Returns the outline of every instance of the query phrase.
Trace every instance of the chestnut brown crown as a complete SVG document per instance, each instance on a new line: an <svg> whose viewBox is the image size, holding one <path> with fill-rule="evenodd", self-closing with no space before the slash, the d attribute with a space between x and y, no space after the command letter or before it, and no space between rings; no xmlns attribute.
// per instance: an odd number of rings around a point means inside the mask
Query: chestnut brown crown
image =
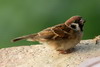
<svg viewBox="0 0 100 67"><path fill-rule="evenodd" d="M80 29L81 29L82 32L83 30L83 28L85 21L81 16L73 16L65 22L65 25L69 26L70 25L73 23L74 23L78 24Z"/></svg>

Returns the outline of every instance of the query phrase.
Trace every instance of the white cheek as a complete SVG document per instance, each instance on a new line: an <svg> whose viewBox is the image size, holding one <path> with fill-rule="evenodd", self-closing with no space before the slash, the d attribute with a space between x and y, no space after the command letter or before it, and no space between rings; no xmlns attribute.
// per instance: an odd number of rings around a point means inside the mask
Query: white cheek
<svg viewBox="0 0 100 67"><path fill-rule="evenodd" d="M80 29L79 25L75 23L73 23L71 24L76 26L77 27L73 30L79 31Z"/></svg>
<svg viewBox="0 0 100 67"><path fill-rule="evenodd" d="M76 24L76 30L80 30L80 28L78 24Z"/></svg>

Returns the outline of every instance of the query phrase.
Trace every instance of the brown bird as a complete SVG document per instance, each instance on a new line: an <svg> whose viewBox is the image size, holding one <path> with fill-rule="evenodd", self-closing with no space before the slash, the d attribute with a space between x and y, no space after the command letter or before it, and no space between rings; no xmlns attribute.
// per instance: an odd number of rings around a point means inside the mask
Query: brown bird
<svg viewBox="0 0 100 67"><path fill-rule="evenodd" d="M80 41L82 37L83 33L83 28L85 20L82 20L84 19L80 16L74 16L69 19L64 23L56 25L52 27L50 27L41 31L37 33L24 36L16 38L12 40L14 42L25 39L29 41L39 41L41 43L46 43L51 46L56 50L63 54L70 53L72 48L77 45Z"/></svg>

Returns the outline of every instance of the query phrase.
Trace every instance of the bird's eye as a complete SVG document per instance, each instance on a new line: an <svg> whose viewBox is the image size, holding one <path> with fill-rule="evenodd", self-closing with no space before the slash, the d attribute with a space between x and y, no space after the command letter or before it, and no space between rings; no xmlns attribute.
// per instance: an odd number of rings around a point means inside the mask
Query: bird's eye
<svg viewBox="0 0 100 67"><path fill-rule="evenodd" d="M77 23L75 20L74 23Z"/></svg>
<svg viewBox="0 0 100 67"><path fill-rule="evenodd" d="M76 29L76 25L71 25L72 28Z"/></svg>
<svg viewBox="0 0 100 67"><path fill-rule="evenodd" d="M77 20L73 23L78 23L80 21Z"/></svg>

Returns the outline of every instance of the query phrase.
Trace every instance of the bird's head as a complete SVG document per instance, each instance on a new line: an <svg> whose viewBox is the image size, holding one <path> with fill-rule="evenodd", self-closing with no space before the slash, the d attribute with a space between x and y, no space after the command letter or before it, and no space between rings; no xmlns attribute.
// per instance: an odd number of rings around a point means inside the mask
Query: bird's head
<svg viewBox="0 0 100 67"><path fill-rule="evenodd" d="M66 25L76 30L84 31L83 30L83 28L85 21L81 16L74 16L72 17L65 22L65 26Z"/></svg>

